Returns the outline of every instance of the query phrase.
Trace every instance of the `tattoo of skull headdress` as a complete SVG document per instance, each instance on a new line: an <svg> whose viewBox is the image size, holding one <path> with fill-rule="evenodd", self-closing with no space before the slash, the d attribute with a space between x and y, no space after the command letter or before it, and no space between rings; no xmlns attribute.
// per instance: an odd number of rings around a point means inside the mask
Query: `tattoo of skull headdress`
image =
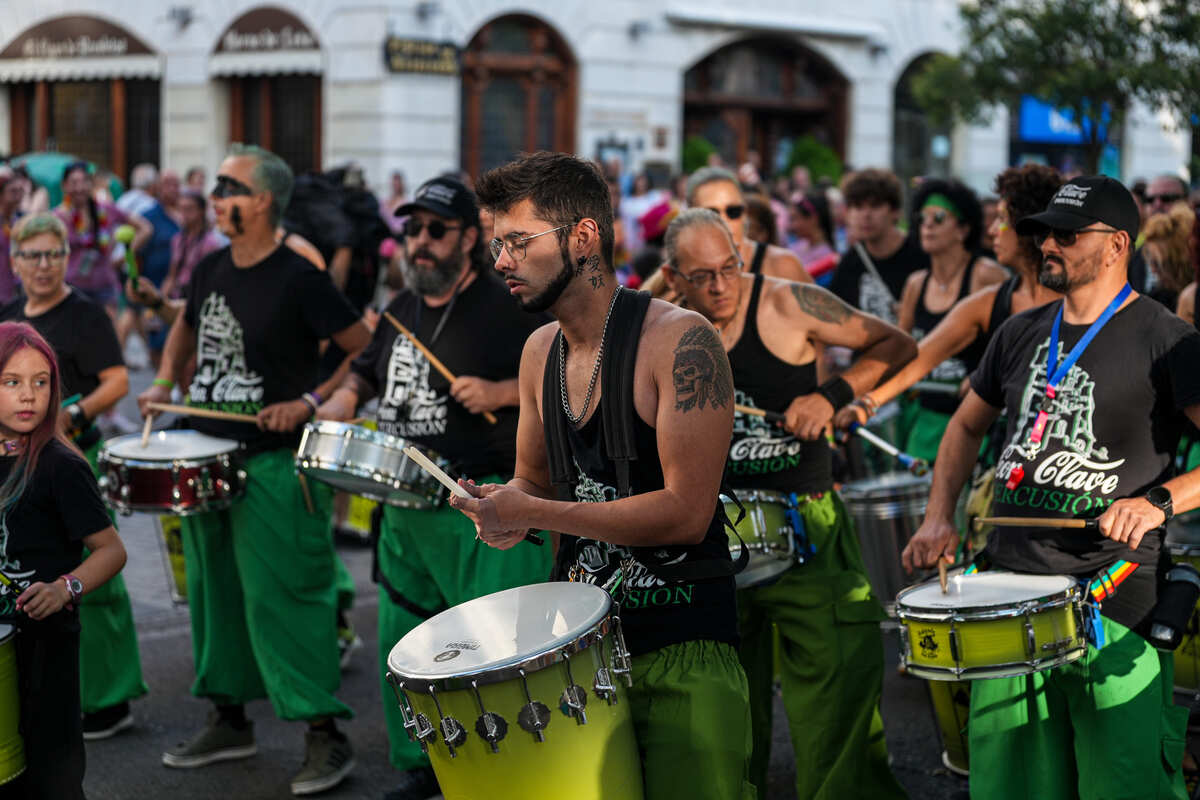
<svg viewBox="0 0 1200 800"><path fill-rule="evenodd" d="M733 382L727 357L719 338L710 326L696 325L684 333L676 347L673 368L673 379L676 395L675 410L685 412L698 408L703 410L708 403L714 408L725 407L733 397Z"/></svg>

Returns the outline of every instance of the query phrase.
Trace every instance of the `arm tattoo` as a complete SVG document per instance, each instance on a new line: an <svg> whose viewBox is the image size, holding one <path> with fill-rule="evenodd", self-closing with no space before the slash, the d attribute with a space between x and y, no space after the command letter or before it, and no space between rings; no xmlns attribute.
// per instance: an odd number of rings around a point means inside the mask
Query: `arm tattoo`
<svg viewBox="0 0 1200 800"><path fill-rule="evenodd" d="M790 288L801 309L811 316L823 322L836 323L842 323L849 319L853 312L840 298L821 288L804 284L792 283Z"/></svg>
<svg viewBox="0 0 1200 800"><path fill-rule="evenodd" d="M733 395L733 382L727 355L720 340L711 327L704 325L696 325L685 331L676 348L673 369L673 380L676 393L675 409L686 413L694 408L704 409L707 402L715 409L724 407L731 402Z"/></svg>

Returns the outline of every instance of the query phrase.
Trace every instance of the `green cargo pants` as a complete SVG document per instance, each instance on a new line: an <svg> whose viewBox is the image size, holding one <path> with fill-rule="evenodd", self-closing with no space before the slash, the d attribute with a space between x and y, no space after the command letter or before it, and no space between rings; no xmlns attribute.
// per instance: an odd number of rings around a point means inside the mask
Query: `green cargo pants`
<svg viewBox="0 0 1200 800"><path fill-rule="evenodd" d="M133 619L130 599L122 576L118 574L83 597L80 603L80 687L82 711L86 714L137 698L147 693L148 689L143 677L135 624ZM97 457L101 445L99 441L83 454L98 478ZM109 515L116 527L116 519L110 510ZM89 554L85 547L84 558Z"/></svg>
<svg viewBox="0 0 1200 800"><path fill-rule="evenodd" d="M800 499L800 510L814 553L807 564L793 566L774 584L741 590L738 595L741 642L739 654L748 679L754 739L751 780L765 787L770 754L774 671L772 624L779 630L779 674L795 757L797 794L806 800L836 800L898 798L906 795L889 769L883 725L879 711L884 663L879 623L885 616L867 580L858 541L841 500L832 491L819 496Z"/></svg>
<svg viewBox="0 0 1200 800"><path fill-rule="evenodd" d="M336 637L335 557L331 534L332 489L318 482L307 481L315 512L309 513L296 475L291 451L282 449L256 455L246 462L247 484L245 497L226 510L184 517L182 527L196 675L192 693L222 703L241 703L267 696L280 719L295 720L352 716L352 711L333 696L341 681Z"/></svg>
<svg viewBox="0 0 1200 800"><path fill-rule="evenodd" d="M1188 710L1173 703L1173 654L1156 651L1147 641L1122 625L1102 617L1107 643L1100 651L1089 645L1086 656L1070 664L1027 676L973 681L968 729L971 765L970 790L973 800L997 800L1033 796L1041 800L1161 800L1186 798L1182 769Z"/></svg>
<svg viewBox="0 0 1200 800"><path fill-rule="evenodd" d="M380 675L390 747L390 760L394 767L405 770L428 765L428 759L404 729L401 713L391 686L386 681L388 653L404 635L440 611L481 596L506 589L548 580L552 558L549 540L543 547L525 543L503 552L476 540L473 522L446 504L436 510L412 510L385 506L378 550L378 565L382 578L403 597L404 604L397 603L386 589L380 586L378 636ZM480 484L504 482L502 476L490 475L479 480Z"/></svg>

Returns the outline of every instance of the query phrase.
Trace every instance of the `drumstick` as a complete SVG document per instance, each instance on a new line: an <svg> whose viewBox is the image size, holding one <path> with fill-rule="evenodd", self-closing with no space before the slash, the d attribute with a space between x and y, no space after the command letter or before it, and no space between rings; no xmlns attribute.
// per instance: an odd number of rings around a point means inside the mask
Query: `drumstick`
<svg viewBox="0 0 1200 800"><path fill-rule="evenodd" d="M13 591L16 592L18 588L14 581L5 574L4 572L0 571L0 582Z"/></svg>
<svg viewBox="0 0 1200 800"><path fill-rule="evenodd" d="M939 557L938 562L938 566L939 582L942 594L948 594L948 589L947 568L945 560Z"/></svg>
<svg viewBox="0 0 1200 800"><path fill-rule="evenodd" d="M255 415L233 413L174 404L149 402L147 408L154 410L212 419L257 424L258 419Z"/></svg>
<svg viewBox="0 0 1200 800"><path fill-rule="evenodd" d="M928 463L923 459L918 458L904 452L884 439L858 423L852 423L848 430L894 458L903 466L910 470L916 476L924 475L928 470Z"/></svg>
<svg viewBox="0 0 1200 800"><path fill-rule="evenodd" d="M142 448L146 448L148 446L153 418L151 415L147 415L144 424L140 444Z"/></svg>
<svg viewBox="0 0 1200 800"><path fill-rule="evenodd" d="M456 376L411 332L404 326L388 311L384 311L383 315L396 329L410 340L422 353L434 368L448 381L452 383L456 380ZM485 411L481 413L490 424L497 424L498 420L491 412Z"/></svg>
<svg viewBox="0 0 1200 800"><path fill-rule="evenodd" d="M310 515L314 513L314 507L307 481L306 475L302 472L297 472L298 481L301 488L307 511Z"/></svg>
<svg viewBox="0 0 1200 800"><path fill-rule="evenodd" d="M756 408L739 404L734 404L735 411L740 413L763 418L770 423L782 426L786 419L784 415L779 413Z"/></svg>
<svg viewBox="0 0 1200 800"><path fill-rule="evenodd" d="M418 450L411 445L402 449L403 453L411 459L420 467L441 483L455 495L463 499L470 499L471 495L434 463ZM541 546L544 542L542 537L530 530L525 536L525 540Z"/></svg>
<svg viewBox="0 0 1200 800"><path fill-rule="evenodd" d="M1096 530L1098 526L1098 519L1018 517L980 517L973 520L973 526L976 531L980 530L984 525L1001 526L1040 527L1067 529L1075 529Z"/></svg>

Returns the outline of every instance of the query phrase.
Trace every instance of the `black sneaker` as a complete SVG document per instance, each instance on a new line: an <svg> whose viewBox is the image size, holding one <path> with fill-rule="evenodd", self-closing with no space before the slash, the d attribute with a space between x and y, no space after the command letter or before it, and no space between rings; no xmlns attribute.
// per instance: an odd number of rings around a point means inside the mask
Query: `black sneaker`
<svg viewBox="0 0 1200 800"><path fill-rule="evenodd" d="M428 767L423 767L404 771L399 774L399 782L396 788L384 795L384 800L426 800L440 795L441 791L435 775L432 769Z"/></svg>
<svg viewBox="0 0 1200 800"><path fill-rule="evenodd" d="M92 712L83 714L82 723L84 741L92 741L106 739L133 726L133 718L127 701Z"/></svg>

